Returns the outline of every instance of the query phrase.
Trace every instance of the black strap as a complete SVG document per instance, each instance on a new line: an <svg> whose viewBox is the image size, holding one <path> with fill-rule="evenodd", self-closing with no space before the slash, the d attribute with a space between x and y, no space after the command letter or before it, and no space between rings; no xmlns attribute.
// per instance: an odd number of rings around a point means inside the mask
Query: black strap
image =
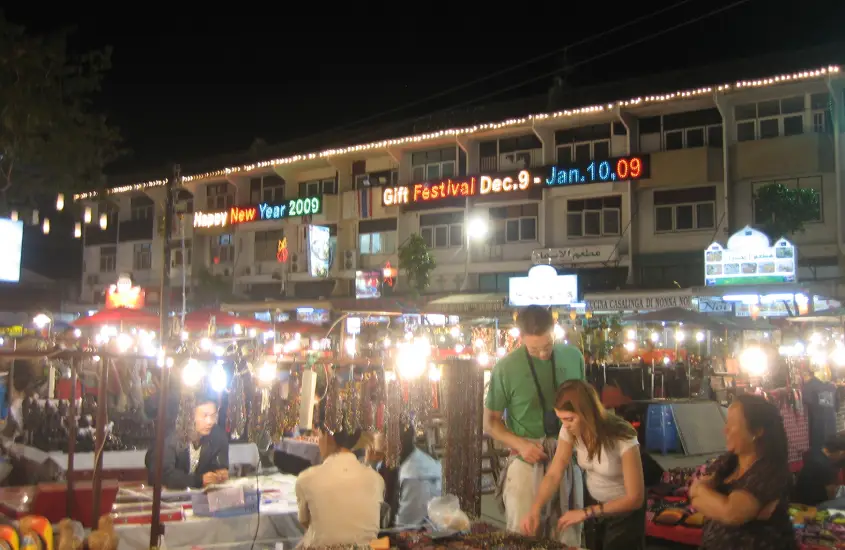
<svg viewBox="0 0 845 550"><path fill-rule="evenodd" d="M541 406L544 414L546 411L546 403L536 372L532 357L525 346L525 351L534 383L536 388ZM551 355L552 377L554 389L555 393L557 390L556 371L555 354L553 348Z"/></svg>

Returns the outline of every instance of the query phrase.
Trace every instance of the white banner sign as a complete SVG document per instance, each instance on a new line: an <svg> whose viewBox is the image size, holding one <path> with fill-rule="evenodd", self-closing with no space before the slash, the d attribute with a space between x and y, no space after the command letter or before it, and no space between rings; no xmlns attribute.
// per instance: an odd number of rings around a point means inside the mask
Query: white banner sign
<svg viewBox="0 0 845 550"><path fill-rule="evenodd" d="M698 311L702 313L728 313L732 312L732 302L727 302L717 298L705 298L703 297L698 299Z"/></svg>
<svg viewBox="0 0 845 550"><path fill-rule="evenodd" d="M538 265L530 269L526 277L510 277L509 282L509 304L514 307L522 307L530 305L553 306L568 305L577 300L577 275L558 275L556 269L548 265Z"/></svg>
<svg viewBox="0 0 845 550"><path fill-rule="evenodd" d="M688 294L668 294L662 295L632 294L585 299L586 310L591 311L645 311L658 310L673 307L692 309L692 296Z"/></svg>

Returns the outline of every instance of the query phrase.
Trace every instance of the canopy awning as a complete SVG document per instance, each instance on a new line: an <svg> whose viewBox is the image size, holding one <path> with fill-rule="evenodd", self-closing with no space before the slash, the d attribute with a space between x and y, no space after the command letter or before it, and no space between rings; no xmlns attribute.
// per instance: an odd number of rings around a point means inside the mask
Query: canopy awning
<svg viewBox="0 0 845 550"><path fill-rule="evenodd" d="M434 313L458 315L488 314L503 311L508 307L506 301L508 295L501 293L485 293L481 294L456 294L434 300L427 304L424 309L426 313Z"/></svg>

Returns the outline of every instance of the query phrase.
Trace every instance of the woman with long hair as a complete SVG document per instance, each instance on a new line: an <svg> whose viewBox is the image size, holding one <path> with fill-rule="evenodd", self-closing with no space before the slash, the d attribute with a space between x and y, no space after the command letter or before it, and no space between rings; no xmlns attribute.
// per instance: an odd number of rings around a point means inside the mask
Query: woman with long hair
<svg viewBox="0 0 845 550"><path fill-rule="evenodd" d="M701 549L743 548L749 550L795 550L797 546L788 511L791 476L788 465L788 445L782 418L777 407L759 395L739 395L728 409L725 431L727 452L710 467L708 475L695 481L689 490L692 506L706 517Z"/></svg>
<svg viewBox="0 0 845 550"><path fill-rule="evenodd" d="M581 510L569 510L558 520L558 527L560 531L589 520L595 523L594 535L588 534L588 547L592 550L641 550L645 548L645 496L642 465L636 431L629 423L605 409L593 387L581 380L569 380L560 386L556 396L555 411L562 424L557 450L537 493L531 512L521 523L525 534L534 534L543 514L543 508L559 487L562 474L568 466L574 450L579 466L585 472L587 489L594 503Z"/></svg>

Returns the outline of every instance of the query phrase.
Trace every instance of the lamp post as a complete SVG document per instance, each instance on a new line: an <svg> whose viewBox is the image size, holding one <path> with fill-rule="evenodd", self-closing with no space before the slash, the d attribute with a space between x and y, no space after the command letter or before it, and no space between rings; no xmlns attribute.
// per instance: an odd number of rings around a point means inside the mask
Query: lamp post
<svg viewBox="0 0 845 550"><path fill-rule="evenodd" d="M466 250L465 267L465 275L463 283L461 287L461 292L465 292L469 290L470 286L470 275L469 271L471 258L470 249L470 243L474 240L481 240L487 236L489 223L486 218L477 215L473 217L466 216L465 231Z"/></svg>

